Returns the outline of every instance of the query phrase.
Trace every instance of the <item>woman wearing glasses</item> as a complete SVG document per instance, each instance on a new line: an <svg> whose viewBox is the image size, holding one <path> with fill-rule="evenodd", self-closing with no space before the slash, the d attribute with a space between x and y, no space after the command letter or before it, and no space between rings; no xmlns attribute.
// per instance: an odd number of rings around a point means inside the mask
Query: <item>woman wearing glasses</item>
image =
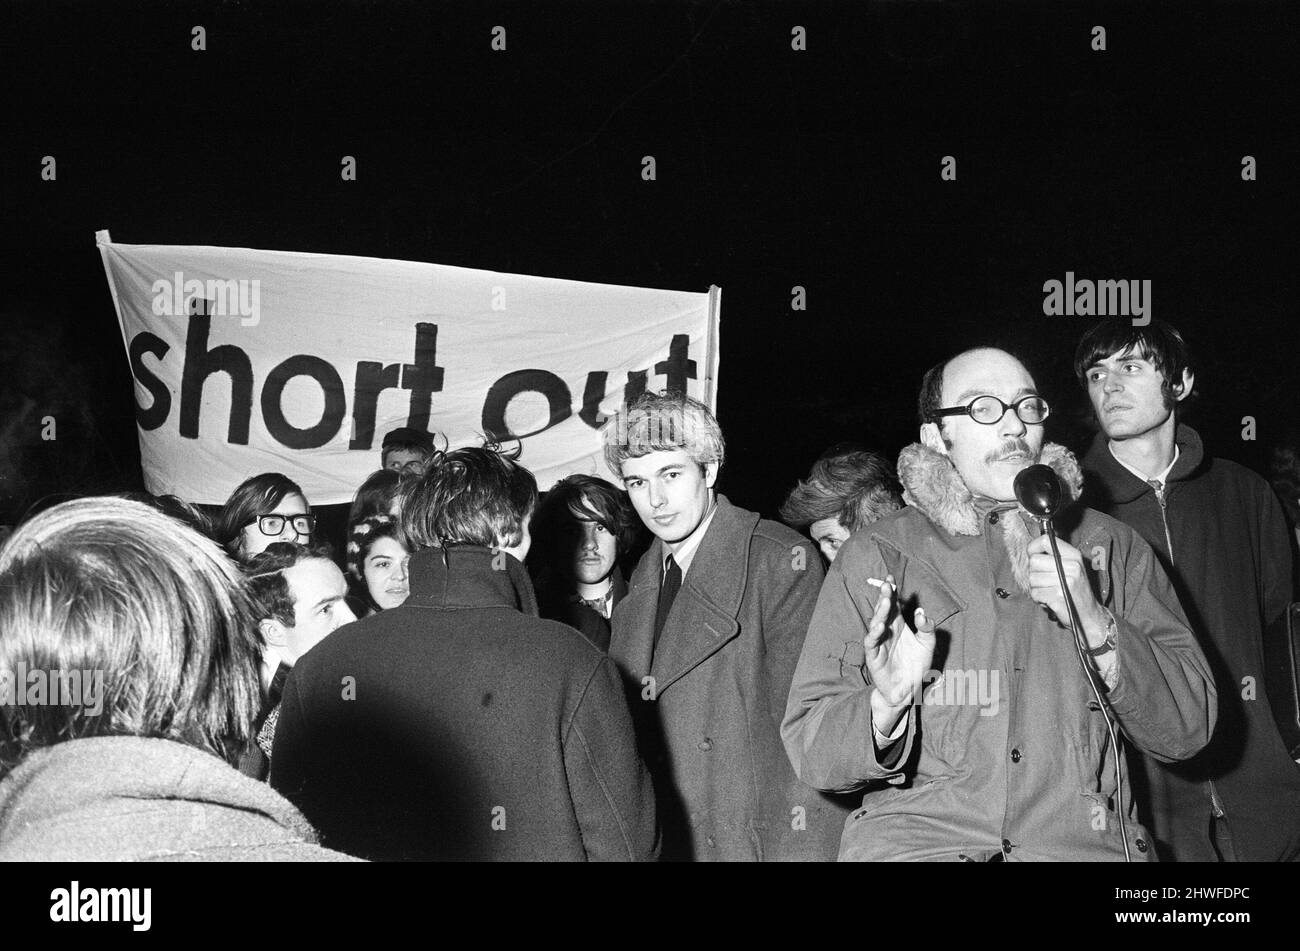
<svg viewBox="0 0 1300 951"><path fill-rule="evenodd" d="M245 559L260 553L275 542L311 543L315 525L315 518L301 488L287 477L279 473L264 473L248 479L235 489L221 511L216 523L215 540L237 559Z"/></svg>

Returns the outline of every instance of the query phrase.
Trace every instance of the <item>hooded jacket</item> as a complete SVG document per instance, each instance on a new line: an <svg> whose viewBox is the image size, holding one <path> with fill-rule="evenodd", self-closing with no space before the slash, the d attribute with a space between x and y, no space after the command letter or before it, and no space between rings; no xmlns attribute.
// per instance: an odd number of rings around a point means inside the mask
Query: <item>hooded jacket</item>
<svg viewBox="0 0 1300 951"><path fill-rule="evenodd" d="M339 628L298 660L286 683L273 750L271 784L299 806L331 846L366 858L430 860L644 860L654 858L657 848L652 786L636 753L634 733L618 674L612 662L572 627L538 618L532 587L524 568L511 555L469 545L418 551L409 562L410 594L405 604Z"/></svg>
<svg viewBox="0 0 1300 951"><path fill-rule="evenodd" d="M0 784L0 861L118 862L128 861L351 861L351 857L319 847L314 829L291 803L259 781L246 777L211 754L171 740L125 736L73 739L29 754Z"/></svg>
<svg viewBox="0 0 1300 951"><path fill-rule="evenodd" d="M1069 631L1058 625L1028 594L1029 517L1014 504L973 497L947 457L918 444L904 450L897 465L908 507L854 534L841 548L823 587L792 686L782 732L787 752L801 779L822 790L865 791L861 807L845 823L840 860L1123 860L1125 851L1119 818L1121 788L1130 855L1137 861L1155 857L1149 837L1136 819L1127 773L1117 786L1107 725L1080 666ZM1056 516L1056 531L1084 555L1095 596L1117 619L1117 681L1105 696L1127 741L1163 760L1186 759L1207 743L1216 710L1213 681L1172 589L1145 542L1126 526L1097 512L1073 505ZM920 704L909 711L904 736L881 755L874 743L863 639L879 593L866 579L891 575L897 583L897 603L908 622L919 605L938 631L935 654ZM1081 479L1076 461L1063 447L1047 444L1041 457L1061 478L1070 500L1078 497Z"/></svg>
<svg viewBox="0 0 1300 951"><path fill-rule="evenodd" d="M1172 581L1215 676L1220 700L1219 724L1208 747L1190 761L1166 765L1148 758L1143 763L1148 821L1164 856L1180 860L1213 860L1217 854L1209 838L1211 813L1225 820L1230 839L1217 843L1226 857L1260 862L1300 858L1300 775L1279 734L1265 686L1264 633L1272 624L1282 628L1292 595L1290 541L1282 509L1266 481L1235 462L1206 457L1199 434L1180 424L1175 435L1179 456L1166 481L1163 497L1114 458L1104 434L1098 435L1084 461L1089 480L1088 503L1127 524L1148 541Z"/></svg>
<svg viewBox="0 0 1300 951"><path fill-rule="evenodd" d="M733 505L722 494L655 645L653 630L662 575L663 542L656 538L632 575L628 596L615 608L610 654L627 678L640 745L653 773L664 835L664 859L707 861L833 860L848 803L822 794L798 781L782 748L779 729L791 680L823 576L820 558L806 536Z"/></svg>

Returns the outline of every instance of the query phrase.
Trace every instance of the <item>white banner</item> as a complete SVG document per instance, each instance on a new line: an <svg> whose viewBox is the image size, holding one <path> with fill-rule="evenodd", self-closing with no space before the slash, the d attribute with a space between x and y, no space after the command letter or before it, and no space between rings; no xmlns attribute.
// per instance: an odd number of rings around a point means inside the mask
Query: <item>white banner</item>
<svg viewBox="0 0 1300 951"><path fill-rule="evenodd" d="M219 505L245 477L279 471L300 483L312 505L348 502L367 475L379 467L382 435L402 425L443 434L451 448L481 444L484 434L521 441L521 462L535 473L543 490L571 472L611 476L602 459L598 426L626 400L646 389L683 388L712 407L716 401L720 289L694 293L597 284L385 259L216 247L115 244L104 230L96 235L134 378L145 485L150 492Z"/></svg>

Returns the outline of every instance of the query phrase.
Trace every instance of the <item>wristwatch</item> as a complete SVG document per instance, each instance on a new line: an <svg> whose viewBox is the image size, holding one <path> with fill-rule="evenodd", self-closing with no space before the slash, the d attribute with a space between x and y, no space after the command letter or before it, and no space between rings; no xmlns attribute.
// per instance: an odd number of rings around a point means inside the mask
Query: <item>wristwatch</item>
<svg viewBox="0 0 1300 951"><path fill-rule="evenodd" d="M1106 636L1102 644L1094 648L1087 648L1085 652L1089 656L1094 657L1098 657L1115 650L1117 646L1116 642L1117 628L1116 622L1112 614L1108 611L1108 620Z"/></svg>

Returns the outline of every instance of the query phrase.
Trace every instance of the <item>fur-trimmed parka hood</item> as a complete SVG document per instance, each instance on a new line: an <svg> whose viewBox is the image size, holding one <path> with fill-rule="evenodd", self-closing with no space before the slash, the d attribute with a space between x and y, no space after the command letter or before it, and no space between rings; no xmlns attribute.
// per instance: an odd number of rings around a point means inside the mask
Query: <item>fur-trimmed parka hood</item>
<svg viewBox="0 0 1300 951"><path fill-rule="evenodd" d="M952 534L961 535L980 535L980 516L975 499L948 457L919 443L915 443L902 450L899 456L897 469L904 491L904 501L922 512L933 522ZM1040 462L1051 467L1061 479L1067 505L1077 502L1082 490L1082 473L1078 462L1069 450L1059 444L1047 443L1042 446Z"/></svg>
<svg viewBox="0 0 1300 951"><path fill-rule="evenodd" d="M981 511L1016 504L992 502L974 497L948 457L918 442L902 450L899 456L897 470L904 492L904 502L918 510L937 526L954 535L978 536L981 532ZM1038 461L1051 467L1061 479L1064 497L1063 509L1077 502L1082 494L1083 476L1077 460L1069 450L1059 444L1045 443ZM1026 549L1030 541L1024 518L1002 518L1000 523L1015 577L1022 590L1028 591L1028 558Z"/></svg>

